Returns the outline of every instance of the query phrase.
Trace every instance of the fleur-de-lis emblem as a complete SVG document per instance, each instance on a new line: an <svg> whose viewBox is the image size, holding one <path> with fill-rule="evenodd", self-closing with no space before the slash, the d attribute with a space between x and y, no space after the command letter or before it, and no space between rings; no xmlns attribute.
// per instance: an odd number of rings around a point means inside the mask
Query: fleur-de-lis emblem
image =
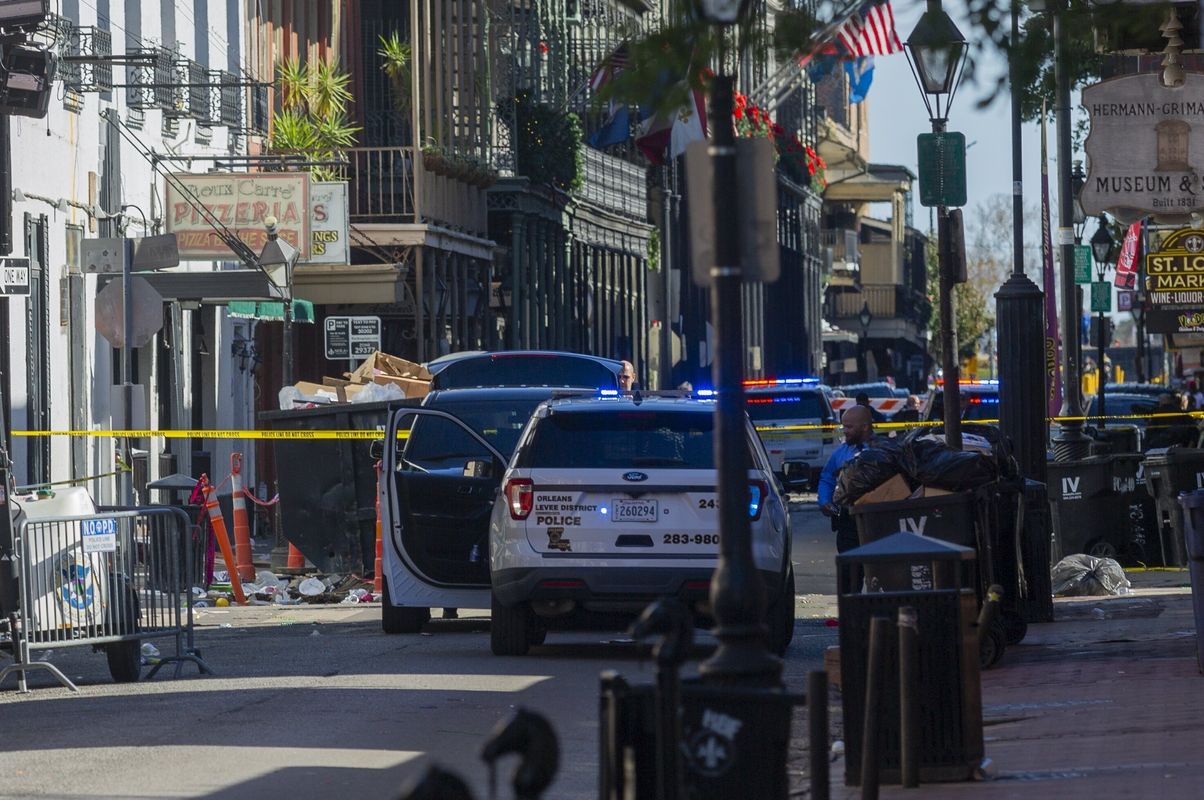
<svg viewBox="0 0 1204 800"><path fill-rule="evenodd" d="M1187 251L1193 253L1198 253L1204 250L1204 236L1195 234L1187 236L1184 240L1184 246Z"/></svg>

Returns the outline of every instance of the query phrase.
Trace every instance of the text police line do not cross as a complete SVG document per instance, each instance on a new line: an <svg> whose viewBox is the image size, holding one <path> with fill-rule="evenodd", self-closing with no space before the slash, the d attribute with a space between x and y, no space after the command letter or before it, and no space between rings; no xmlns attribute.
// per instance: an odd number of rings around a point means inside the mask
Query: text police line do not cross
<svg viewBox="0 0 1204 800"><path fill-rule="evenodd" d="M711 269L716 266L716 225L736 225L741 245L741 270L745 281L772 283L780 276L779 246L777 239L777 180L772 143L766 138L739 139L736 143L738 210L737 219L716 221L714 211L713 164L708 141L694 142L687 147L685 158L690 224L692 273L695 284L705 287L711 285Z"/></svg>

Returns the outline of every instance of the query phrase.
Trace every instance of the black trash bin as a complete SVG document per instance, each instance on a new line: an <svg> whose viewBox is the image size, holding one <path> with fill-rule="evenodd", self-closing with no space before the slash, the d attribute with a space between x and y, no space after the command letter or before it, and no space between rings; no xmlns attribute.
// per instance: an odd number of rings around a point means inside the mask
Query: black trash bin
<svg viewBox="0 0 1204 800"><path fill-rule="evenodd" d="M680 751L686 794L690 798L785 798L790 790L786 765L790 749L792 706L804 704L805 698L785 691L713 686L694 678L681 681L681 730ZM599 796L602 800L647 799L657 798L656 688L651 684L633 685L613 671L602 674L600 702L600 734L602 759Z"/></svg>
<svg viewBox="0 0 1204 800"><path fill-rule="evenodd" d="M887 679L882 687L879 720L879 749L880 779L885 783L898 783L901 777L899 695L897 680L898 639L894 622L901 607L913 607L917 613L919 694L924 706L919 753L919 779L923 782L968 780L979 766L984 754L976 595L973 588L974 549L911 533L896 533L837 556L838 570L860 566L868 572L931 576L929 580L907 590L843 594L838 597L840 626L841 695L844 726L846 783L860 785L869 635L872 617L884 616L892 620L885 658Z"/></svg>
<svg viewBox="0 0 1204 800"><path fill-rule="evenodd" d="M1168 564L1168 558L1158 524L1156 503L1148 492L1143 455L1136 452L1117 453L1112 456L1113 474L1113 489L1120 496L1125 513L1121 519L1122 533L1116 558L1124 566L1131 567L1150 566L1164 566Z"/></svg>
<svg viewBox="0 0 1204 800"><path fill-rule="evenodd" d="M1100 455L1072 461L1055 461L1047 464L1047 485L1054 535L1054 563L1067 555L1079 553L1116 558L1125 539L1127 526L1119 522L1128 518L1127 502L1113 489L1113 455Z"/></svg>
<svg viewBox="0 0 1204 800"><path fill-rule="evenodd" d="M1183 510L1177 499L1180 493L1193 492L1204 487L1204 449L1183 447L1171 447L1147 451L1144 463L1144 470L1148 490L1155 503L1157 524L1160 532L1166 566L1183 566L1187 564L1187 556L1184 544Z"/></svg>
<svg viewBox="0 0 1204 800"><path fill-rule="evenodd" d="M1198 670L1204 673L1204 489L1180 495L1178 500L1184 512L1185 522L1184 529L1189 571L1191 582L1193 607L1197 637L1197 662Z"/></svg>
<svg viewBox="0 0 1204 800"><path fill-rule="evenodd" d="M371 440L349 439L299 440L272 440L284 534L318 570L328 572L370 574L374 569L377 478L370 452ZM357 404L352 403L286 411L261 412L258 418L275 430L378 430L383 433L395 408L420 405L421 398Z"/></svg>

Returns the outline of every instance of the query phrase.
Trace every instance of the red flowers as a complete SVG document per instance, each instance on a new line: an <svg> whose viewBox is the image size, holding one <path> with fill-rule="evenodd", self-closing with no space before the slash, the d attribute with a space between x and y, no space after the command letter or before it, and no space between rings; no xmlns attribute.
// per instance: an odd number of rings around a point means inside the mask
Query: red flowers
<svg viewBox="0 0 1204 800"><path fill-rule="evenodd" d="M825 174L826 164L812 147L803 143L794 132L788 131L781 125L773 121L768 111L750 102L747 96L737 92L733 95L733 120L737 135L748 138L759 136L768 138L775 143L777 161L787 175L798 183L810 183L812 190L821 194L827 185Z"/></svg>

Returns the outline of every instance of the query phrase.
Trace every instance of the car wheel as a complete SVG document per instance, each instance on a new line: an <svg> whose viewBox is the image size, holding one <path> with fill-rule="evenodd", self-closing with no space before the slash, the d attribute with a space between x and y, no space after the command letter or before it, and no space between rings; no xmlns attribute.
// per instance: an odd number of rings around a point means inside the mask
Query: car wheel
<svg viewBox="0 0 1204 800"><path fill-rule="evenodd" d="M526 655L532 643L532 612L527 604L520 604L509 608L501 604L495 595L491 595L491 611L490 640L492 654L500 656L519 656Z"/></svg>
<svg viewBox="0 0 1204 800"><path fill-rule="evenodd" d="M382 584L381 606L382 610L382 631L387 634L411 634L420 632L422 628L430 619L430 608L398 607L393 605L389 592L388 580L384 577Z"/></svg>
<svg viewBox="0 0 1204 800"><path fill-rule="evenodd" d="M766 616L766 623L768 630L766 644L769 650L780 657L785 655L787 649L793 638L795 625L795 600L796 586L793 565L788 570L784 589L771 605Z"/></svg>
<svg viewBox="0 0 1204 800"><path fill-rule="evenodd" d="M1117 551L1113 543L1098 539L1092 542L1085 548L1088 555L1101 558L1110 558L1115 559L1117 555Z"/></svg>

